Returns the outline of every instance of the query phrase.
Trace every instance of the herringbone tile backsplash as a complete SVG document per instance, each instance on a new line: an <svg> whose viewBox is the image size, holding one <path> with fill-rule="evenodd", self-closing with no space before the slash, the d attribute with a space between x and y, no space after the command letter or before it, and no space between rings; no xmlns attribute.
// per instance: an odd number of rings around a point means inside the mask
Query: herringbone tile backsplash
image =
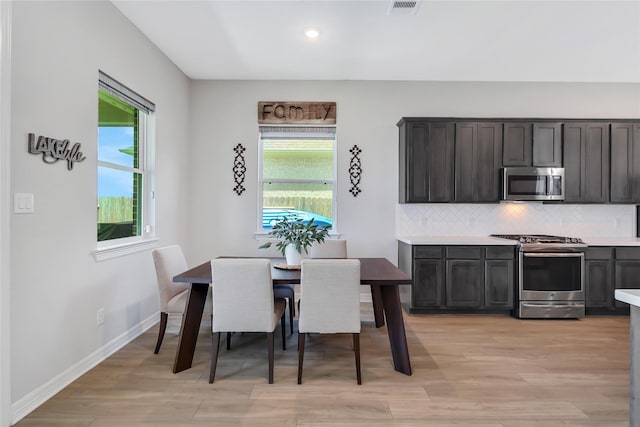
<svg viewBox="0 0 640 427"><path fill-rule="evenodd" d="M477 204L399 204L396 208L396 236L413 236L420 235L431 236L486 236L490 234L506 234L510 233L527 234L549 234L582 237L635 237L635 205L557 205L527 202L523 203Z"/></svg>

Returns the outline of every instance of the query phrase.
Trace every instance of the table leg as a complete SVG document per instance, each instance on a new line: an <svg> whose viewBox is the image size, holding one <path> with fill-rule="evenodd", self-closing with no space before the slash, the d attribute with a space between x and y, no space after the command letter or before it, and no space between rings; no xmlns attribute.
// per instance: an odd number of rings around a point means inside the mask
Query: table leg
<svg viewBox="0 0 640 427"><path fill-rule="evenodd" d="M377 328L381 327L385 325L383 305L382 300L382 296L380 286L370 286L372 297L372 302L374 314L375 324Z"/></svg>
<svg viewBox="0 0 640 427"><path fill-rule="evenodd" d="M386 286L379 286L382 297L383 306L387 324L387 329L395 370L410 376L412 373L404 324L398 286L384 285Z"/></svg>
<svg viewBox="0 0 640 427"><path fill-rule="evenodd" d="M192 364L194 354L204 308L209 287L209 283L192 283L190 291L183 316L179 339L173 369L173 373L177 373L190 368Z"/></svg>

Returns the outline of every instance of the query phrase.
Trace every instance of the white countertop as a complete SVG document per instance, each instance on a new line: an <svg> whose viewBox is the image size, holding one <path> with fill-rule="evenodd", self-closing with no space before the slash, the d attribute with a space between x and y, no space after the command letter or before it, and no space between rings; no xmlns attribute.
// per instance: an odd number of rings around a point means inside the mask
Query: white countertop
<svg viewBox="0 0 640 427"><path fill-rule="evenodd" d="M517 245L518 243L513 240L498 238L487 236L433 236L416 235L412 236L396 236L396 240L412 245ZM630 237L583 237L582 239L588 246L640 246L640 238Z"/></svg>
<svg viewBox="0 0 640 427"><path fill-rule="evenodd" d="M625 302L632 305L640 307L640 289L615 289L615 299L619 301Z"/></svg>
<svg viewBox="0 0 640 427"><path fill-rule="evenodd" d="M484 236L396 236L396 240L412 245L517 245L517 242L513 240Z"/></svg>

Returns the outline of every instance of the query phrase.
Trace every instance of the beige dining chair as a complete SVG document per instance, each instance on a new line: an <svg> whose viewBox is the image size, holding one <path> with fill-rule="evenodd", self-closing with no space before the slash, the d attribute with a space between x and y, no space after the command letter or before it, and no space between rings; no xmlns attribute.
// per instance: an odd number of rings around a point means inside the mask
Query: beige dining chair
<svg viewBox="0 0 640 427"><path fill-rule="evenodd" d="M153 354L158 354L165 334L169 315L182 315L185 309L186 303L188 298L190 287L189 283L179 283L173 282L173 277L187 270L188 266L182 250L179 245L171 245L165 247L154 249L152 253L156 273L159 297L160 313L160 321L159 332L155 349ZM211 312L211 299L208 295L205 307L205 312Z"/></svg>
<svg viewBox="0 0 640 427"><path fill-rule="evenodd" d="M273 286L275 298L284 298L287 302L289 310L290 333L293 334L294 330L295 304L295 290L293 285L278 284ZM269 258L276 258L284 256L276 247L277 239L267 239L259 238L261 239L256 239L258 243L258 252L259 256ZM261 248L259 247L268 242L272 245L268 248Z"/></svg>
<svg viewBox="0 0 640 427"><path fill-rule="evenodd" d="M346 240L340 239L328 239L323 242L313 244L309 249L309 254L308 258L317 259L322 259L333 258L338 259L347 258L347 244Z"/></svg>
<svg viewBox="0 0 640 427"><path fill-rule="evenodd" d="M265 332L267 336L268 348L269 384L273 384L274 356L274 333L279 318L281 322L282 340L282 349L286 350L284 315L286 303L283 299L275 299L273 292L270 259L242 259L226 258L211 260L211 266L213 285L212 357L209 384L214 382L218 356L221 332Z"/></svg>
<svg viewBox="0 0 640 427"><path fill-rule="evenodd" d="M361 385L360 346L359 338L361 329L360 314L360 261L356 259L304 259L301 265L301 294L298 325L298 349L299 353L298 370L298 384L301 384L305 346L305 338L307 333L352 333L355 356L357 383Z"/></svg>

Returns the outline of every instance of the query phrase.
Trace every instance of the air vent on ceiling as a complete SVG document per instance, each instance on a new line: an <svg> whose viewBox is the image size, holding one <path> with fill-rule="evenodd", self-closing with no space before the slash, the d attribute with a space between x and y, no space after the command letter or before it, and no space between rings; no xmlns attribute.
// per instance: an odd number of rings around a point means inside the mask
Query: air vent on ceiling
<svg viewBox="0 0 640 427"><path fill-rule="evenodd" d="M389 9L388 7L387 15L415 15L419 6L420 0L407 1L399 0L390 0Z"/></svg>

